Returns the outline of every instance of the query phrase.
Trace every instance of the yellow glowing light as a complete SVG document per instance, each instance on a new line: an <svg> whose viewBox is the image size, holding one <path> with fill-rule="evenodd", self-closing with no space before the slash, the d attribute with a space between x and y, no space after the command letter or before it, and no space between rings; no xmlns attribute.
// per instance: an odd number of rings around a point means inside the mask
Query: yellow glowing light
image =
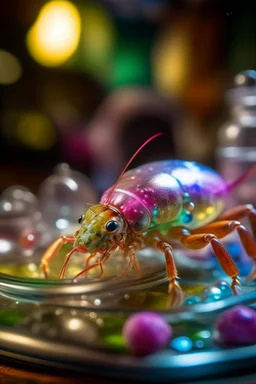
<svg viewBox="0 0 256 384"><path fill-rule="evenodd" d="M29 52L36 61L45 66L57 66L62 64L70 58L77 48L80 39L81 29L81 20L80 15L76 7L68 1L51 1L43 6L36 21L29 31L27 37L27 44Z"/></svg>
<svg viewBox="0 0 256 384"><path fill-rule="evenodd" d="M156 45L152 56L153 62L153 76L156 87L162 92L167 94L174 93L178 94L183 91L186 84L189 72L190 50L189 38L186 30L178 28L173 30L171 29L167 31L156 41Z"/></svg>
<svg viewBox="0 0 256 384"><path fill-rule="evenodd" d="M18 59L15 56L8 52L4 50L0 50L0 84L2 84L6 85L15 83L20 77L22 72L20 63Z"/></svg>
<svg viewBox="0 0 256 384"><path fill-rule="evenodd" d="M23 115L18 122L16 134L18 139L25 145L37 150L45 150L51 148L55 144L56 140L56 134L53 125L46 115L34 112L30 112Z"/></svg>

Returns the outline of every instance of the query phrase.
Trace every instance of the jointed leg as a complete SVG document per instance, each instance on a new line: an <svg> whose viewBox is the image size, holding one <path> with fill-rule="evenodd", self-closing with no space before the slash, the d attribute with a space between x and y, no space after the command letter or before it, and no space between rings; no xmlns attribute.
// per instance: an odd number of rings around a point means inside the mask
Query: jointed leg
<svg viewBox="0 0 256 384"><path fill-rule="evenodd" d="M210 224L202 228L201 227L199 232L204 231L207 233L211 233L215 235L219 238L222 238L226 236L236 230L238 234L242 244L248 256L256 263L256 244L253 238L247 229L237 221L219 221ZM249 277L249 281L250 280L254 279L256 275L256 268L254 267L252 272ZM195 231L192 232L195 233Z"/></svg>
<svg viewBox="0 0 256 384"><path fill-rule="evenodd" d="M93 253L85 259L85 267L86 269L89 265L90 260L94 258L96 256L97 252L95 252Z"/></svg>
<svg viewBox="0 0 256 384"><path fill-rule="evenodd" d="M78 247L73 248L66 256L65 262L64 263L59 274L59 278L62 279L66 276L65 275L67 267L69 260L73 253L78 252L82 253L86 252L86 250L80 246L76 246Z"/></svg>
<svg viewBox="0 0 256 384"><path fill-rule="evenodd" d="M124 255L127 256L128 256L129 260L128 266L126 268L125 273L121 274L121 277L126 277L134 265L138 275L140 275L140 267L136 256L136 252L137 248L136 245L130 244L124 251Z"/></svg>
<svg viewBox="0 0 256 384"><path fill-rule="evenodd" d="M231 287L234 293L237 294L236 286L240 284L238 276L239 275L239 271L235 264L233 260L225 248L216 236L212 234L206 234L192 234L181 238L181 243L186 247L190 249L201 249L205 247L209 244L212 246L213 251L225 273L232 279Z"/></svg>
<svg viewBox="0 0 256 384"><path fill-rule="evenodd" d="M254 237L256 237L256 210L252 205L248 204L249 205L243 205L232 208L223 213L220 217L219 220L237 220L239 221L245 218L248 218L251 226Z"/></svg>
<svg viewBox="0 0 256 384"><path fill-rule="evenodd" d="M44 273L46 279L48 276L48 266L50 262L56 255L59 251L63 245L69 242L74 243L75 238L73 237L69 237L63 236L58 239L47 249L42 257L41 262L41 267Z"/></svg>
<svg viewBox="0 0 256 384"><path fill-rule="evenodd" d="M240 284L238 277L239 271L230 255L229 254L215 234L214 235L214 228L210 228L207 226L199 229L200 233L190 232L186 229L182 227L178 227L174 228L169 231L169 235L173 238L180 241L186 248L195 250L205 248L209 243L212 247L213 251L219 262L222 268L227 275L232 278L232 282L231 286L234 293L237 294L236 286ZM221 235L221 230L223 230L223 226L219 226L218 231L215 230L216 234ZM218 227L218 223L214 223L213 227L215 226ZM224 237L224 230L222 234ZM202 232L206 231L206 233Z"/></svg>
<svg viewBox="0 0 256 384"><path fill-rule="evenodd" d="M98 277L101 277L103 273L103 265L108 259L110 255L107 252L105 256L104 254L101 259L98 261L94 263L88 267L88 266L80 272L74 277L72 281L75 282L77 278L83 275L85 275L86 276L89 271L94 268L99 266L101 270L101 271Z"/></svg>
<svg viewBox="0 0 256 384"><path fill-rule="evenodd" d="M169 291L168 289L170 296L172 305L176 305L181 304L183 297L182 289L181 288L177 281L178 276L176 267L173 256L172 247L166 242L162 241L158 241L157 244L157 248L164 253L166 261L166 267L167 275L169 279Z"/></svg>
<svg viewBox="0 0 256 384"><path fill-rule="evenodd" d="M101 257L98 261L89 266L85 265L87 266L73 278L73 282L79 277L83 275L85 275L86 276L89 271L94 268L99 266L101 271L98 277L98 278L102 276L103 272L103 264L106 262L117 247L115 244L111 249L104 252ZM91 256L88 258L91 258L92 254Z"/></svg>

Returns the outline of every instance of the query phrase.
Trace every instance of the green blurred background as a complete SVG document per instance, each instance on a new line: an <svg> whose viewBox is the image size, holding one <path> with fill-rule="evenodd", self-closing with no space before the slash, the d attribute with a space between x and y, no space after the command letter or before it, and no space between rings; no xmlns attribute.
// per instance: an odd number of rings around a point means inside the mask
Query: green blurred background
<svg viewBox="0 0 256 384"><path fill-rule="evenodd" d="M8 0L0 3L0 192L12 184L22 184L35 191L57 162L68 162L71 166L97 178L108 172L117 164L113 178L136 149L151 133L164 130L166 121L160 121L166 110L173 111L172 122L166 128L171 134L148 149L148 153L138 159L138 163L156 158L153 154L158 151L160 157L190 158L215 166L214 152L217 144L217 131L227 116L227 108L225 102L225 91L232 86L234 75L243 70L256 68L256 23L250 0L225 1L221 0L123 0L81 1ZM140 105L141 100L146 104L146 93L160 104L155 106L155 115L146 114L152 108ZM124 103L138 105L136 114L125 112L130 109ZM107 132L105 140L100 132Z"/></svg>

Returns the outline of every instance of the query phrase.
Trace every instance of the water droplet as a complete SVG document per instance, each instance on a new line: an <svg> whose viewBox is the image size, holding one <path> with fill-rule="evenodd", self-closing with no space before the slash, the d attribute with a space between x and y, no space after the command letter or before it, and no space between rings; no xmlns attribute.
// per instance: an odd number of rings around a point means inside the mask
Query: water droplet
<svg viewBox="0 0 256 384"><path fill-rule="evenodd" d="M203 291L202 296L202 300L204 303L208 303L220 300L221 298L222 300L222 293L220 289L217 287L213 286L208 288L207 288Z"/></svg>

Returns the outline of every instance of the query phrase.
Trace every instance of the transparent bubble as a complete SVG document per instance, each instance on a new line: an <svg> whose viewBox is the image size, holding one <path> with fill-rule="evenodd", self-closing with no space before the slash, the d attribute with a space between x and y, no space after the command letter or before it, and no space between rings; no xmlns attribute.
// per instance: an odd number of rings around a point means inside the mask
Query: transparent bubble
<svg viewBox="0 0 256 384"><path fill-rule="evenodd" d="M0 208L2 212L20 213L24 210L24 214L29 214L37 210L37 197L29 190L25 187L17 185L18 186L12 186L6 189L1 196Z"/></svg>
<svg viewBox="0 0 256 384"><path fill-rule="evenodd" d="M88 208L88 204L93 204L97 203L97 198L96 193L90 181L86 176L79 172L71 170L67 164L59 164L56 168L54 174L45 180L40 187L38 194L40 211L41 211L44 221L54 229L62 232L72 226L78 226L78 219Z"/></svg>

